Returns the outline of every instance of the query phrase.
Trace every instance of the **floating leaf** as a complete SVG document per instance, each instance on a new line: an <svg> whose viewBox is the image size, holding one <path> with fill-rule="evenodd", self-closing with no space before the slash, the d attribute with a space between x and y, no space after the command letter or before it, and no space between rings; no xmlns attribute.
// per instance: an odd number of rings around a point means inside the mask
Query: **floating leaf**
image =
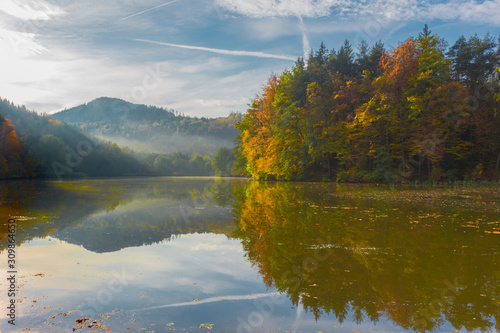
<svg viewBox="0 0 500 333"><path fill-rule="evenodd" d="M76 319L77 324L78 323L82 323L87 321L90 319L87 317L83 318Z"/></svg>
<svg viewBox="0 0 500 333"><path fill-rule="evenodd" d="M211 329L213 328L213 324L211 323L208 323L204 324L200 324L199 328L204 328Z"/></svg>

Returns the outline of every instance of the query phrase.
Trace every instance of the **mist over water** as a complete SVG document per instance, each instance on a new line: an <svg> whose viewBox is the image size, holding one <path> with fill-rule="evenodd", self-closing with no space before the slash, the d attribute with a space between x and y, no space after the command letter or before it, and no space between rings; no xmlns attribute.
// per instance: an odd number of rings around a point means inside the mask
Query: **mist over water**
<svg viewBox="0 0 500 333"><path fill-rule="evenodd" d="M222 147L226 147L232 149L234 146L233 140L214 137L208 137L194 136L178 133L174 134L157 134L143 140L129 139L122 136L116 136L97 134L104 140L115 142L120 146L129 148L137 151L141 151L161 153L175 153L177 152L191 154L196 153L202 155L213 155Z"/></svg>

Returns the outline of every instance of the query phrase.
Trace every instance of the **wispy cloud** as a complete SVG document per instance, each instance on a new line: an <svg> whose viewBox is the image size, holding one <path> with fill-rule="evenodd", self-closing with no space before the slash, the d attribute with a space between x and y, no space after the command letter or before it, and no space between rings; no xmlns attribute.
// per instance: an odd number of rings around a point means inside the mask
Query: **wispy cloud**
<svg viewBox="0 0 500 333"><path fill-rule="evenodd" d="M365 1L343 0L216 0L218 4L228 10L241 15L257 18L272 17L285 17L298 16L306 18L313 18L330 16L343 17L375 17L391 21L397 21L427 19L460 20L466 22L487 23L500 25L500 15L492 14L500 12L500 0L489 0L480 2L473 0L455 0L438 3L429 0L425 1L409 0L381 0Z"/></svg>
<svg viewBox="0 0 500 333"><path fill-rule="evenodd" d="M136 13L120 19L120 21L121 21L137 16L145 13L162 7L176 2L180 0L174 0L169 2L168 2L142 11Z"/></svg>
<svg viewBox="0 0 500 333"><path fill-rule="evenodd" d="M382 0L364 1L342 0L217 0L218 4L233 12L246 16L259 18L266 17L277 17L298 16L312 18L328 16L332 14L339 16L364 15L384 15L390 17L397 17L397 14L407 16L415 13L415 9L425 8L428 4L424 1L410 0Z"/></svg>
<svg viewBox="0 0 500 333"><path fill-rule="evenodd" d="M492 1L485 1L480 3L475 1L463 1L459 3L453 2L436 4L431 7L426 14L433 18L448 20L454 20L458 19L462 21L486 24L492 24L500 27L500 8L500 0L494 0Z"/></svg>
<svg viewBox="0 0 500 333"><path fill-rule="evenodd" d="M210 100L204 99L195 99L194 102L204 107L228 107L239 106L248 102L248 98L242 97L243 98L235 99L208 99Z"/></svg>
<svg viewBox="0 0 500 333"><path fill-rule="evenodd" d="M269 297L276 297L281 294L278 292L274 292L272 293L264 293L249 295L234 295L213 297L201 300L188 302L177 303L151 307L139 309L135 309L134 311L141 311L172 307L190 306L202 304L211 303L222 301L243 300L249 300L262 298Z"/></svg>
<svg viewBox="0 0 500 333"><path fill-rule="evenodd" d="M271 58L287 60L295 61L297 58L296 56L282 55L273 54L255 51L248 51L232 50L212 48L188 45L176 44L169 43L150 40L142 39L133 39L137 41L166 46L203 51L221 54L227 55L240 56L246 56L264 58Z"/></svg>
<svg viewBox="0 0 500 333"><path fill-rule="evenodd" d="M308 58L311 51L311 49L309 39L307 33L302 17L300 15L298 16L300 25L300 29L302 33L303 47L304 59L306 59Z"/></svg>
<svg viewBox="0 0 500 333"><path fill-rule="evenodd" d="M0 34L2 41L0 41L2 51L0 54L0 60L4 63L10 63L5 61L6 58L14 56L15 57L26 57L31 56L36 54L40 54L46 51L44 47L35 41L35 34L31 33L27 33L9 30L0 28Z"/></svg>
<svg viewBox="0 0 500 333"><path fill-rule="evenodd" d="M57 16L64 14L64 12L60 7L53 5L41 0L31 0L20 2L22 1L8 0L2 0L0 3L0 11L19 19L26 20L49 20Z"/></svg>
<svg viewBox="0 0 500 333"><path fill-rule="evenodd" d="M251 17L277 17L292 16L315 17L326 16L330 14L331 7L346 1L334 0L250 0L217 0L218 5L236 13Z"/></svg>

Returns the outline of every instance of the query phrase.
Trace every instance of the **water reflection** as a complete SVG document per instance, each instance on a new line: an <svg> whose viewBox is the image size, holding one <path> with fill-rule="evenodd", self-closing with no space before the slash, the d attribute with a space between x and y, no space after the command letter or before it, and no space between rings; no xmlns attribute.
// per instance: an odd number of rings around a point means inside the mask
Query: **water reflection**
<svg viewBox="0 0 500 333"><path fill-rule="evenodd" d="M239 200L236 211L236 235L241 239L248 257L258 268L266 284L288 294L295 305L301 304L317 318L332 313L341 321L352 319L357 323L367 320L375 322L387 317L403 328L418 331L437 329L447 320L457 329L500 330L500 272L498 261L500 251L499 218L499 191L464 189L442 189L428 188L391 190L362 186L338 186L284 183L272 184L252 183L245 191L245 195L235 194Z"/></svg>
<svg viewBox="0 0 500 333"><path fill-rule="evenodd" d="M185 178L87 180L67 182L16 181L0 183L0 216L4 224L10 216L18 219L17 243L22 265L21 290L24 324L41 332L72 331L78 318L87 315L92 318L109 317L107 325L115 331L149 329L158 332L172 329L194 331L203 323L213 322L215 332L234 332L243 327L255 332L283 329L298 332L370 330L398 331L452 330L500 330L500 270L498 264L500 249L500 191L485 189L384 187L291 183L261 183L237 179ZM109 301L91 307L87 301L110 289L108 284L123 273L127 281ZM0 252L7 247L7 227L0 230ZM278 291L286 300L272 301ZM249 318L260 318L257 325L250 325ZM68 316L57 316L63 310Z"/></svg>
<svg viewBox="0 0 500 333"><path fill-rule="evenodd" d="M174 235L198 232L209 232L222 233L229 236L234 228L229 212L231 208L231 184L242 180L212 179L207 178L187 179L163 178L162 180L140 179L89 180L62 182L36 182L32 181L4 182L0 192L2 224L13 216L20 221L16 239L19 244L37 237L44 237L50 235L73 244L81 245L85 248L98 253L116 251L126 247L146 245L170 239ZM0 250L5 248L7 235L5 226L0 233Z"/></svg>

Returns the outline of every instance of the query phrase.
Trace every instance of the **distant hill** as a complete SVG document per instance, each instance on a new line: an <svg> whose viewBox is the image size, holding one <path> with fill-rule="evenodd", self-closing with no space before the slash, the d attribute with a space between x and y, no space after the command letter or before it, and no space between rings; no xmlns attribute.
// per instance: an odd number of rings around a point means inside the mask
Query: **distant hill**
<svg viewBox="0 0 500 333"><path fill-rule="evenodd" d="M78 126L87 133L100 137L137 150L144 150L165 153L180 152L184 153L213 154L221 147L233 147L233 142L239 131L233 127L237 121L241 120L242 115L234 113L227 117L213 118L201 118L184 116L172 110L151 106L130 103L121 99L102 97L85 104L53 114L51 118Z"/></svg>
<svg viewBox="0 0 500 333"><path fill-rule="evenodd" d="M11 102L5 99L0 99L0 178L24 178L28 177L65 179L69 177L98 177L140 175L151 174L151 168L144 162L139 160L119 147L115 144L101 141L90 137L75 127L58 121L49 116L42 116L33 111L29 111L25 108L16 106Z"/></svg>
<svg viewBox="0 0 500 333"><path fill-rule="evenodd" d="M102 97L94 100L88 103L59 112L52 115L53 118L70 123L99 123L97 122L107 123L112 122L122 124L128 122L134 122L145 123L164 120L172 121L177 117L174 111L156 107L129 103L123 100L114 98Z"/></svg>

